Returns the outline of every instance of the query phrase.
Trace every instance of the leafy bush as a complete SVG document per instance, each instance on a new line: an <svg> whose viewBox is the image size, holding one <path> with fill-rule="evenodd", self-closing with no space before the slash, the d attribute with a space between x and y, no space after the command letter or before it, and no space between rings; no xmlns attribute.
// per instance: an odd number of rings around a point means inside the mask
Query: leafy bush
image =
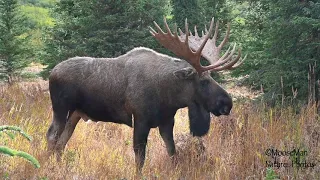
<svg viewBox="0 0 320 180"><path fill-rule="evenodd" d="M269 180L278 180L279 178L279 177L274 171L272 168L267 168L266 174L266 178L264 179Z"/></svg>

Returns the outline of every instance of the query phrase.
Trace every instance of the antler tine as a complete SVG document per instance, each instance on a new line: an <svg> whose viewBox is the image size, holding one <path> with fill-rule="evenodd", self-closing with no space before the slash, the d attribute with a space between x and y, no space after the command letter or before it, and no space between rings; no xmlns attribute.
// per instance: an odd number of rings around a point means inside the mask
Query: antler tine
<svg viewBox="0 0 320 180"><path fill-rule="evenodd" d="M188 48L189 48L189 42L188 41L189 37L188 39L189 35L189 30L187 21L187 17L185 20L185 29L186 33L185 31L186 36L185 43Z"/></svg>
<svg viewBox="0 0 320 180"><path fill-rule="evenodd" d="M239 49L238 52L238 56L234 59L225 65L223 66L218 67L213 69L215 71L219 71L232 68L234 64L236 64L239 60L241 57L241 49Z"/></svg>
<svg viewBox="0 0 320 180"><path fill-rule="evenodd" d="M247 53L243 59L241 57L240 60L237 62L239 63L237 63L228 69L230 70L234 69L238 67L243 64L243 63L247 57Z"/></svg>
<svg viewBox="0 0 320 180"><path fill-rule="evenodd" d="M157 29L161 34L165 34L158 24L154 21L153 22ZM158 33L157 32L157 34L158 34Z"/></svg>
<svg viewBox="0 0 320 180"><path fill-rule="evenodd" d="M153 29L153 28L149 26L149 31L153 36L158 33Z"/></svg>
<svg viewBox="0 0 320 180"><path fill-rule="evenodd" d="M215 29L215 32L213 37L212 40L214 44L214 46L216 46L216 42L218 34L219 28L218 30L219 26L219 21L217 21Z"/></svg>
<svg viewBox="0 0 320 180"><path fill-rule="evenodd" d="M180 28L178 28L180 36L184 34Z"/></svg>
<svg viewBox="0 0 320 180"><path fill-rule="evenodd" d="M175 22L174 27L174 36L178 38L177 25Z"/></svg>
<svg viewBox="0 0 320 180"><path fill-rule="evenodd" d="M235 51L236 45L236 43L235 43L231 52L229 54L230 48L230 46L228 49L225 53L217 62L210 66L210 68L215 68L220 66L228 62L232 57Z"/></svg>
<svg viewBox="0 0 320 180"><path fill-rule="evenodd" d="M215 68L221 65L226 63L230 58L229 59L230 55L231 54L233 54L235 49L235 45L234 47L231 53L230 53L229 54L230 49L230 45L228 49L223 56L215 63L214 63L209 67L214 68ZM226 57L228 54L229 56L226 58Z"/></svg>
<svg viewBox="0 0 320 180"><path fill-rule="evenodd" d="M220 49L226 44L229 38L230 30L230 23L228 23L227 27L228 25L227 29L226 34L223 40L219 46L217 47Z"/></svg>
<svg viewBox="0 0 320 180"><path fill-rule="evenodd" d="M234 46L231 53L229 52L231 47L230 45L229 47L225 53L218 61L219 63L220 60L224 60L229 59L225 57L229 54L233 54L235 49L235 44Z"/></svg>
<svg viewBox="0 0 320 180"><path fill-rule="evenodd" d="M229 61L232 57L235 51L236 47L236 43L235 42L232 50L230 53L228 51L229 49L227 51L225 54L225 55L222 56L218 61L218 62L222 60L225 62ZM225 56L228 52L229 53L229 54L225 59Z"/></svg>
<svg viewBox="0 0 320 180"><path fill-rule="evenodd" d="M215 31L212 38L207 39L210 34L210 33L202 34L204 35L200 38L192 37L189 38L191 43L190 44L191 49L195 51L195 50L200 51L202 56L209 61L211 65L203 67L202 68L203 71L209 70L212 71L218 71L237 67L242 63L243 59L239 60L241 56L241 52L239 49L239 52L236 58L233 58L236 50L236 44L233 45L231 52L230 51L231 47L229 47L227 51L224 53L222 57L220 57L220 52L222 48L227 42L229 38L230 32L230 25L228 22L226 33L224 38L222 42L217 46L217 42L219 31L219 21L217 21L215 27ZM205 42L210 41L207 43ZM206 25L205 28L206 30ZM200 45L201 42L201 47Z"/></svg>
<svg viewBox="0 0 320 180"><path fill-rule="evenodd" d="M189 37L195 37L190 35L188 27L187 18L185 21L185 25L186 31L184 34L179 28L181 38L183 38L183 36L185 36L185 40L184 41L178 37L177 27L175 24L175 30L173 35L166 21L166 19L164 19L164 23L166 28L168 32L167 33L163 32L163 31L158 24L154 22L156 29L157 27L157 31L156 31L151 28L150 27L150 32L159 42L161 44L166 48L171 51L176 55L184 59L196 69L199 73L203 72L201 69L202 67L200 63L200 59L201 55L194 52L189 46Z"/></svg>
<svg viewBox="0 0 320 180"><path fill-rule="evenodd" d="M196 53L199 53L197 54L201 55L201 53L207 42L210 37L210 36L212 32L214 20L214 18L212 18L210 25L209 31L206 35L205 38L199 48ZM199 60L200 62L200 59Z"/></svg>
<svg viewBox="0 0 320 180"><path fill-rule="evenodd" d="M232 57L235 51L236 43L235 43L231 52L229 54L230 48L230 46L228 49L222 57L215 63L209 66L207 66L208 68L208 70L212 70L216 71L218 70L214 69L222 65L227 63ZM236 59L239 57L240 57L238 53L238 57L235 59L236 61L235 62L239 61L237 60ZM230 61L228 64L231 63Z"/></svg>
<svg viewBox="0 0 320 180"><path fill-rule="evenodd" d="M177 26L176 22L174 25L174 35L173 36L175 40L180 42L180 41L177 29L178 29ZM179 30L182 32L180 29Z"/></svg>
<svg viewBox="0 0 320 180"><path fill-rule="evenodd" d="M150 32L163 46L171 51L176 55L184 59L196 69L199 74L205 71L209 70L214 71L218 71L226 69L233 69L239 66L246 58L241 59L241 51L239 48L237 57L233 59L236 49L236 44L234 44L232 49L230 53L231 45L221 58L218 57L222 48L227 42L229 37L230 31L230 25L228 22L228 28L226 32L225 36L223 40L217 48L216 43L216 39L217 41L219 23L217 21L215 28L215 32L212 39L211 39L210 39L214 23L214 17L211 21L209 30L205 27L206 34L202 30L202 35L200 38L197 31L197 27L195 25L194 29L195 31L193 36L192 31L189 31L187 19L185 19L185 33L182 32L179 27L180 36L177 31L177 26L175 23L175 29L173 35L164 17L164 24L167 31L166 33L161 29L159 25L155 22L154 23L156 30L155 31L152 27L148 27ZM207 59L211 64L211 65L203 67L200 63L201 56ZM211 40L208 42L209 39Z"/></svg>
<svg viewBox="0 0 320 180"><path fill-rule="evenodd" d="M199 37L196 26L194 26L195 36L198 37Z"/></svg>
<svg viewBox="0 0 320 180"><path fill-rule="evenodd" d="M165 16L164 17L164 23L168 34L172 35L172 33L167 23Z"/></svg>

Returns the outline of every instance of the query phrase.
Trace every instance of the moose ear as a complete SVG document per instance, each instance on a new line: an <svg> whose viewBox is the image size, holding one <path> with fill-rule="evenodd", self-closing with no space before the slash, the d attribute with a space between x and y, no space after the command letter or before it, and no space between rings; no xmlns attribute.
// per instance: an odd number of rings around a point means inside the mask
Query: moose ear
<svg viewBox="0 0 320 180"><path fill-rule="evenodd" d="M178 70L173 73L177 78L182 79L192 79L196 73L197 72L193 71L195 70L189 67L185 68Z"/></svg>
<svg viewBox="0 0 320 180"><path fill-rule="evenodd" d="M210 128L210 114L202 105L197 103L198 102L194 102L188 106L189 124L190 132L193 136L197 136L199 137L203 136L207 134Z"/></svg>

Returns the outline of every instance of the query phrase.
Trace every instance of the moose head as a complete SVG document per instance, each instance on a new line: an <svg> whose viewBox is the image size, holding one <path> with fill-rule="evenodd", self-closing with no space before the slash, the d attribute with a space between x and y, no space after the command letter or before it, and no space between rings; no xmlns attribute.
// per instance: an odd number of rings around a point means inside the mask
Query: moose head
<svg viewBox="0 0 320 180"><path fill-rule="evenodd" d="M220 57L220 53L223 47L228 42L230 31L230 23L228 26L225 37L221 43L217 45L219 22L216 23L215 30L213 37L211 38L213 29L214 19L213 17L210 24L209 31L205 26L205 34L202 30L202 36L199 36L198 31L196 26L194 26L194 36L189 29L187 19L185 19L185 34L179 27L179 35L177 31L177 25L175 24L174 32L171 31L164 17L164 24L167 32L164 32L156 22L153 23L158 31L149 26L150 32L159 43L179 57L187 61L194 69L187 68L174 72L182 79L193 80L195 85L194 86L196 90L194 102L188 105L189 110L190 130L193 135L198 136L203 136L208 132L210 123L210 112L216 116L225 115L229 115L232 108L232 100L228 93L210 76L210 72L234 69L242 64L247 56L242 59L241 56L241 50L238 48L238 55L234 58L236 43L234 44L232 49L229 47L227 51ZM202 56L204 58L211 64L207 66L203 66L199 63Z"/></svg>

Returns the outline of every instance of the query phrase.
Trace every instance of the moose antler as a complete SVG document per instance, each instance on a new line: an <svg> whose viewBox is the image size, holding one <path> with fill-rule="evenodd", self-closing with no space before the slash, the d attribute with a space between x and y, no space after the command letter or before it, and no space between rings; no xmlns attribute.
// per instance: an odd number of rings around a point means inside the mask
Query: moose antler
<svg viewBox="0 0 320 180"><path fill-rule="evenodd" d="M166 21L166 18L164 18L164 23L168 33L164 33L163 31L155 21L154 24L158 31L157 33L153 28L149 27L150 28L150 32L163 46L171 51L178 56L184 59L192 65L197 71L200 74L205 71L220 71L226 69L233 69L237 67L242 63L245 58L239 62L238 62L241 56L241 49L238 50L238 55L234 60L232 57L235 51L236 44L235 43L231 52L230 51L230 47L227 51L220 59L219 55L222 48L226 43L228 41L230 29L230 25L228 23L228 29L225 37L220 45L216 47L216 41L218 33L218 23L216 23L215 32L213 37L214 38L210 39L213 27L214 19L213 17L210 24L209 32L205 27L205 35L202 31L202 35L200 38L195 25L195 35L189 34L189 30L188 26L187 19L185 21L185 25L186 33L183 33L179 28L180 37L177 32L177 27L175 23L175 31L173 35ZM200 59L201 55L212 64L208 66L202 66L200 63Z"/></svg>

